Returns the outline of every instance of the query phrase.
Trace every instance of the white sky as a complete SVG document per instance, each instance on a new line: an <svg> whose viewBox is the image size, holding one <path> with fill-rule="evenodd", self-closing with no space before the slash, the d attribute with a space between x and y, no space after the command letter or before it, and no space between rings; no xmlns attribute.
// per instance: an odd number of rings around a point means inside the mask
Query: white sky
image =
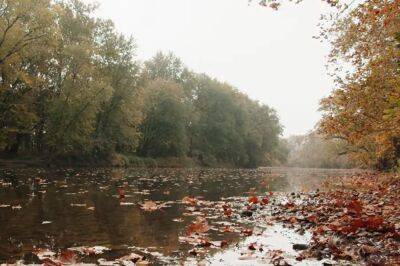
<svg viewBox="0 0 400 266"><path fill-rule="evenodd" d="M135 38L138 46L137 55L140 60L145 60L151 57L158 51L171 51L183 60L190 69L207 74L220 80L225 81L245 92L251 97L276 109L285 128L284 136L305 133L313 128L321 115L317 112L319 100L332 89L333 83L326 74L325 65L329 47L312 38L318 31L317 23L322 12L329 7L321 0L308 0L299 5L289 4L277 11L261 7L256 4L248 5L248 0L96 0L101 5L96 15L113 20L118 30Z"/></svg>

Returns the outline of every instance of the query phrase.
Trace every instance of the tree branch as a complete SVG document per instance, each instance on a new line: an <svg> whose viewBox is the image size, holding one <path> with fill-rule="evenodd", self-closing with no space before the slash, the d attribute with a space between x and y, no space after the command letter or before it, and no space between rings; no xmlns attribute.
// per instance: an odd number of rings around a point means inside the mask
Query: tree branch
<svg viewBox="0 0 400 266"><path fill-rule="evenodd" d="M4 30L2 38L0 40L0 47L2 46L5 40L6 36L8 32L15 24L18 20L22 18L23 17L17 16L10 24L8 20L7 19L8 23L6 24L8 24L5 30Z"/></svg>
<svg viewBox="0 0 400 266"><path fill-rule="evenodd" d="M44 35L45 37L45 34L41 34L24 40L23 39L17 42L13 47L4 57L0 59L0 65L2 65L5 61L8 58L14 54L20 51L25 47L31 43L29 42L42 38ZM23 41L24 42L24 41L27 42L18 47ZM26 34L25 36L27 36Z"/></svg>

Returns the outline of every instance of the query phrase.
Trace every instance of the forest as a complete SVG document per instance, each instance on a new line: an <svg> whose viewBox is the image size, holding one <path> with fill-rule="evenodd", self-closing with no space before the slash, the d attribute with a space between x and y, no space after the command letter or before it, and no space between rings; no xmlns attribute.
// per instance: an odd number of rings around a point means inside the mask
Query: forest
<svg viewBox="0 0 400 266"><path fill-rule="evenodd" d="M314 163L300 162L293 153L302 152L293 145L294 137L284 140L281 136L283 129L275 109L251 99L237 88L201 73L194 73L174 54L160 52L148 61L142 62L135 57L136 45L134 39L119 33L111 21L94 17L96 6L85 4L79 0L67 1L30 0L16 1L3 0L0 4L0 155L5 158L39 158L52 162L65 162L76 164L135 165L142 163L153 165L156 159L164 159L168 164L214 166L252 167L284 164L325 167L348 167L353 166L382 169L396 169L400 157L399 124L399 30L398 1L369 1L348 13L345 5L338 7L344 16L323 18L320 38L329 41L332 46L328 64L337 86L329 96L321 100L320 110L323 115L313 134L323 141L339 145L320 145L318 152L332 162L315 162L322 157L314 157ZM333 162L339 156L341 163ZM305 143L312 146L312 140Z"/></svg>
<svg viewBox="0 0 400 266"><path fill-rule="evenodd" d="M191 72L174 54L157 53L150 61L141 62L135 58L136 45L134 40L117 32L112 22L93 17L95 6L87 5L80 1L23 0L19 1L0 1L0 148L3 158L42 158L48 161L59 161L75 163L103 163L115 165L136 164L141 161L151 163L153 158L183 158L178 161L207 166L222 165L244 167L267 165L274 161L284 160L285 155L278 149L282 127L274 109L251 99L234 87L203 74Z"/></svg>

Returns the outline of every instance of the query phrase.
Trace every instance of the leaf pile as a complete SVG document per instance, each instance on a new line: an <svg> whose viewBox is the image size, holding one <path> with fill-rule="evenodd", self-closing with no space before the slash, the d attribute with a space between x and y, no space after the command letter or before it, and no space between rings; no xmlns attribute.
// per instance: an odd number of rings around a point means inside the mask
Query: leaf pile
<svg viewBox="0 0 400 266"><path fill-rule="evenodd" d="M400 263L400 194L400 179L396 177L390 178L378 175L360 175L342 179L340 185L323 192L291 194L288 202L276 206L272 214L276 220L286 223L300 231L307 229L311 230L313 234L311 245L297 260L301 260L307 257L326 258L332 257L337 260L345 260L357 262L364 262L371 265L382 264L392 265Z"/></svg>

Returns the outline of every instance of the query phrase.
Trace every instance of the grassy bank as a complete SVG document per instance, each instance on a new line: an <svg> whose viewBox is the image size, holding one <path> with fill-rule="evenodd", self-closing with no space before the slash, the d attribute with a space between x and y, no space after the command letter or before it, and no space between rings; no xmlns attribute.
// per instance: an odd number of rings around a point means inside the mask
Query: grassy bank
<svg viewBox="0 0 400 266"><path fill-rule="evenodd" d="M133 155L119 154L114 154L106 158L99 158L80 156L74 156L55 158L51 158L40 156L23 156L12 158L0 158L0 167L66 167L64 166L73 167L132 167L155 168L159 167L162 168L186 168L206 166L198 161L188 157L171 157L159 158L141 157ZM224 164L219 164L212 165L210 166L229 167L233 167L232 165Z"/></svg>

